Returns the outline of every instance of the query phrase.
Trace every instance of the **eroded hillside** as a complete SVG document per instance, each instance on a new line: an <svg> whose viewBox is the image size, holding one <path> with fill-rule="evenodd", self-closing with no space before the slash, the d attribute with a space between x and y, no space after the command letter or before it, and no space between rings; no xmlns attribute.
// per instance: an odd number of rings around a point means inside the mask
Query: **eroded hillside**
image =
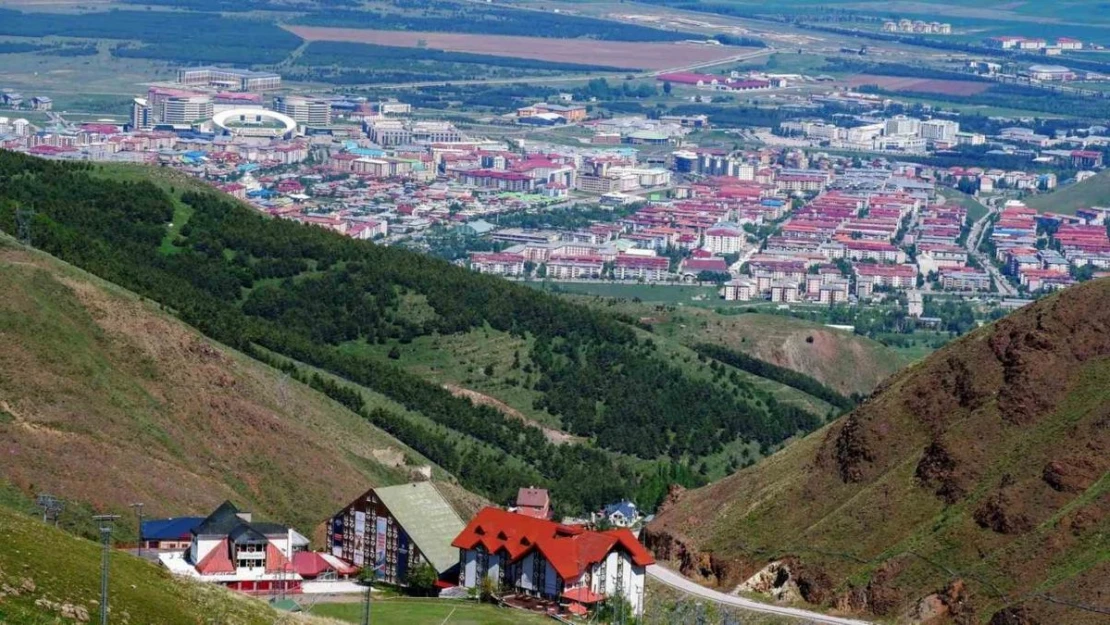
<svg viewBox="0 0 1110 625"><path fill-rule="evenodd" d="M959 340L887 381L861 408L763 462L702 489L677 494L649 528L646 537L659 555L678 561L686 572L730 590L773 561L785 564L801 598L831 609L911 622L1105 623L1106 614L1083 607L1106 606L1110 590L1110 311L1110 280L1099 280L1056 294Z"/></svg>
<svg viewBox="0 0 1110 625"><path fill-rule="evenodd" d="M227 498L238 501L262 514L309 530L347 500L373 485L405 480L412 465L426 461L355 414L275 370L209 340L135 296L42 254L16 246L10 239L0 238L0 427L0 475L26 493L47 492L97 508L124 510L131 501L147 502L147 514L166 515L207 512Z"/></svg>

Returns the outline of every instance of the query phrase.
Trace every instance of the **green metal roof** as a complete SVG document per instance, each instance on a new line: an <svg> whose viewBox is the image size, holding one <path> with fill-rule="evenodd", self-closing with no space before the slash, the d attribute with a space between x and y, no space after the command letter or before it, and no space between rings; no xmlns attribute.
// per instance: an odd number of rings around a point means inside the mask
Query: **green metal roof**
<svg viewBox="0 0 1110 625"><path fill-rule="evenodd" d="M441 575L458 562L458 550L450 544L466 525L448 502L430 482L416 482L408 484L377 488L375 493L422 553Z"/></svg>

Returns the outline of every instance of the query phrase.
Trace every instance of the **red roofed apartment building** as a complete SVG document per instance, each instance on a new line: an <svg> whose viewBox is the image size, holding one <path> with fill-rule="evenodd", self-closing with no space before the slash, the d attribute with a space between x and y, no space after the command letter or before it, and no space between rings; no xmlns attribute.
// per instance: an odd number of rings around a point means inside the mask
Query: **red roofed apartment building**
<svg viewBox="0 0 1110 625"><path fill-rule="evenodd" d="M628 601L634 614L639 616L643 613L646 567L656 562L628 528L598 532L514 513L488 506L478 513L452 543L459 551L460 585L468 588L477 587L484 576L492 579L503 589L556 600L569 601L572 609L596 603L608 597L619 595Z"/></svg>

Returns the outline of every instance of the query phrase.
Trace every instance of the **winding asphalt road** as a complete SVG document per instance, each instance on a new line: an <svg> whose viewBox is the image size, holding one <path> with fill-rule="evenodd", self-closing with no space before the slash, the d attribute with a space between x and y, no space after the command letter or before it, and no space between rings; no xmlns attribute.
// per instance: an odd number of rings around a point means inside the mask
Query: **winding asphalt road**
<svg viewBox="0 0 1110 625"><path fill-rule="evenodd" d="M647 566L647 574L651 579L693 596L730 607L757 612L797 618L804 622L822 625L872 625L866 621L835 617L819 613L799 609L766 604L713 590L700 585L658 564Z"/></svg>
<svg viewBox="0 0 1110 625"><path fill-rule="evenodd" d="M998 210L997 203L984 203L977 197L973 199L987 209L987 213L977 221L973 223L966 241L966 247L969 255L974 257L992 277L1002 296L1012 297L1018 295L1017 291L1009 281L994 265L991 258L979 250L983 238L991 218Z"/></svg>

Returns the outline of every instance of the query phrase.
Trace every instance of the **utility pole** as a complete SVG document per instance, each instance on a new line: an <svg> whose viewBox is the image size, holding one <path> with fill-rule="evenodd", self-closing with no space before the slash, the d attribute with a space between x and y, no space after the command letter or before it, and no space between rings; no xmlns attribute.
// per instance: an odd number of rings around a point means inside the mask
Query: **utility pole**
<svg viewBox="0 0 1110 625"><path fill-rule="evenodd" d="M138 527L138 547L137 554L139 558L143 558L143 541L142 524L144 516L143 509L145 503L139 502L130 504L130 507L136 510Z"/></svg>
<svg viewBox="0 0 1110 625"><path fill-rule="evenodd" d="M377 562L373 562L368 569L364 568L361 576L362 580L366 582L367 586L361 621L361 625L371 625L371 595L374 576L380 570L384 567L384 555L382 560Z"/></svg>
<svg viewBox="0 0 1110 625"><path fill-rule="evenodd" d="M114 521L118 519L120 515L112 515L95 515L93 520L98 522L102 543L101 591L100 604L100 625L108 625L108 588L110 557L111 532Z"/></svg>

